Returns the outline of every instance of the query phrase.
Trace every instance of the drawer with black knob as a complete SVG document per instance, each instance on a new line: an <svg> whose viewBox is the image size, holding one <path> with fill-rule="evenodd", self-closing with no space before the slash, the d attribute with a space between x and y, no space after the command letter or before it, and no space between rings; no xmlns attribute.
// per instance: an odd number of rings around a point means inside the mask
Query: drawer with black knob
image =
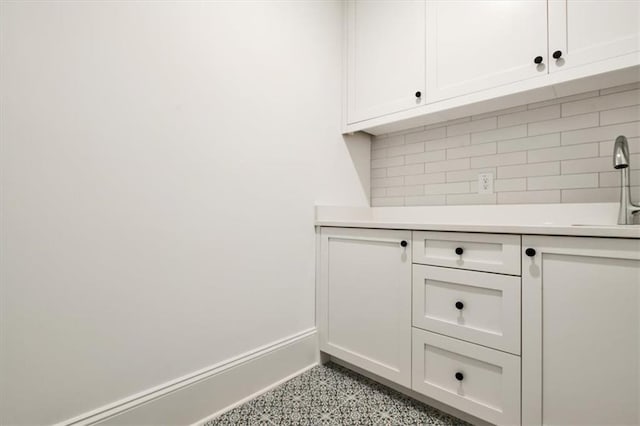
<svg viewBox="0 0 640 426"><path fill-rule="evenodd" d="M521 370L520 357L448 337L414 328L412 332L412 389L420 393L494 424L516 425L520 423L520 397L521 393L520 378Z"/></svg>
<svg viewBox="0 0 640 426"><path fill-rule="evenodd" d="M412 326L519 355L520 354L521 288L521 277L413 264L412 301Z"/></svg>
<svg viewBox="0 0 640 426"><path fill-rule="evenodd" d="M520 235L449 232L413 231L413 263L489 272L513 275L520 275L521 239Z"/></svg>

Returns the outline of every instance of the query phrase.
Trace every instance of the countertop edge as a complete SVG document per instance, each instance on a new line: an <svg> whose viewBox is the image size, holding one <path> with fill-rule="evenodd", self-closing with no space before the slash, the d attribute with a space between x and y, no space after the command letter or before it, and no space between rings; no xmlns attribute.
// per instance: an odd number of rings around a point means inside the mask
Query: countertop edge
<svg viewBox="0 0 640 426"><path fill-rule="evenodd" d="M534 235L567 236L621 238L640 239L640 226L635 225L625 226L584 226L562 225L508 225L486 224L467 224L422 223L400 222L370 221L338 220L317 220L314 225L321 227L337 227L383 229L395 229L425 231L439 231L462 232L519 234Z"/></svg>

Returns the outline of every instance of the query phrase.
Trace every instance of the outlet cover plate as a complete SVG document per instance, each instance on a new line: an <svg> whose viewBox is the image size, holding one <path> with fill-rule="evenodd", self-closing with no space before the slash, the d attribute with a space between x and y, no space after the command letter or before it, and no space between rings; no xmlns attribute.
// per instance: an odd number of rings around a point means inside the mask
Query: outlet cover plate
<svg viewBox="0 0 640 426"><path fill-rule="evenodd" d="M493 183L494 183L493 178L493 173L479 173L478 176L478 194L491 194L494 192Z"/></svg>

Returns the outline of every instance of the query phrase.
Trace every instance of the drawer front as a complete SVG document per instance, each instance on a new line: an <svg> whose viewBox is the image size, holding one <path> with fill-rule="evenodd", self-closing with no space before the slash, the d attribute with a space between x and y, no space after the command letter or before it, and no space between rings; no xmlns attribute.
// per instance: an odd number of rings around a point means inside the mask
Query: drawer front
<svg viewBox="0 0 640 426"><path fill-rule="evenodd" d="M413 350L412 389L416 391L492 423L513 425L520 424L520 357L413 328Z"/></svg>
<svg viewBox="0 0 640 426"><path fill-rule="evenodd" d="M413 265L413 326L460 339L520 355L520 309L521 281L519 277L420 265Z"/></svg>
<svg viewBox="0 0 640 426"><path fill-rule="evenodd" d="M520 255L521 239L520 235L496 234L482 234L468 233L413 231L413 262L423 264L515 275L520 275Z"/></svg>

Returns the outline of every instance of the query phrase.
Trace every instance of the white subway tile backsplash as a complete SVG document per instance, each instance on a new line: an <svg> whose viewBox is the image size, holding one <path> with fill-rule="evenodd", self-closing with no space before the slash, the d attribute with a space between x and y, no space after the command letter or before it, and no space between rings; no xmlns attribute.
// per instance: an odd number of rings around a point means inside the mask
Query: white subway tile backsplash
<svg viewBox="0 0 640 426"><path fill-rule="evenodd" d="M405 161L404 157L394 157L392 158L384 158L376 159L371 161L371 166L373 169L377 168L390 167L404 165Z"/></svg>
<svg viewBox="0 0 640 426"><path fill-rule="evenodd" d="M387 176L392 177L397 176L418 175L424 173L424 163L420 163L418 164L407 165L405 166L391 167L387 168Z"/></svg>
<svg viewBox="0 0 640 426"><path fill-rule="evenodd" d="M388 178L375 178L371 180L371 187L374 188L385 187L396 186L400 186L404 185L404 177L390 177Z"/></svg>
<svg viewBox="0 0 640 426"><path fill-rule="evenodd" d="M519 204L542 203L561 203L561 190L547 190L545 191L528 191L506 192L501 192L497 194L498 198L498 204Z"/></svg>
<svg viewBox="0 0 640 426"><path fill-rule="evenodd" d="M406 176L405 179L405 185L427 184L438 183L443 183L446 181L445 177L445 173L427 173L429 174Z"/></svg>
<svg viewBox="0 0 640 426"><path fill-rule="evenodd" d="M510 179L496 179L494 182L494 188L495 192L518 191L525 191L527 188L527 182L526 178L514 178Z"/></svg>
<svg viewBox="0 0 640 426"><path fill-rule="evenodd" d="M371 202L372 206L381 206L379 207L388 206L405 206L405 197L389 197L373 198L372 196Z"/></svg>
<svg viewBox="0 0 640 426"><path fill-rule="evenodd" d="M488 156L481 157L471 158L471 168L475 169L478 168L502 166L517 164L523 164L527 162L527 152L513 152L511 153L507 153Z"/></svg>
<svg viewBox="0 0 640 426"><path fill-rule="evenodd" d="M446 172L446 181L449 182L472 181L477 181L479 173L490 173L496 176L496 168L495 168L472 169L468 170L452 171Z"/></svg>
<svg viewBox="0 0 640 426"><path fill-rule="evenodd" d="M392 187L386 188L386 195L391 196L407 196L424 195L424 185L416 185L414 186L408 186Z"/></svg>
<svg viewBox="0 0 640 426"><path fill-rule="evenodd" d="M552 105L565 103L588 98L594 97L599 95L599 91L595 90L596 91L584 92L579 94L553 99L551 100L534 103L528 105L528 109L535 109Z"/></svg>
<svg viewBox="0 0 640 426"><path fill-rule="evenodd" d="M611 157L596 157L592 158L569 160L565 160L561 162L561 174L571 174L593 172L607 171L612 169L612 161Z"/></svg>
<svg viewBox="0 0 640 426"><path fill-rule="evenodd" d="M387 157L387 149L379 149L373 150L372 148L371 155L371 160L385 158Z"/></svg>
<svg viewBox="0 0 640 426"><path fill-rule="evenodd" d="M640 106L636 105L628 107L609 110L600 112L600 124L605 125L623 123L627 122L640 121Z"/></svg>
<svg viewBox="0 0 640 426"><path fill-rule="evenodd" d="M513 166L499 167L497 170L497 174L498 178L507 178L524 177L535 176L560 175L560 162L547 162L549 163L530 164Z"/></svg>
<svg viewBox="0 0 640 426"><path fill-rule="evenodd" d="M401 145L405 143L404 138L404 134L399 135L380 138L381 139L376 138L375 143L376 144L372 144L372 149L380 149L388 147L393 146Z"/></svg>
<svg viewBox="0 0 640 426"><path fill-rule="evenodd" d="M475 133L471 133L471 144L480 144L488 142L512 139L527 136L527 125L525 124L520 125Z"/></svg>
<svg viewBox="0 0 640 426"><path fill-rule="evenodd" d="M617 170L612 171L602 172L599 174L600 178L599 179L600 187L615 187L620 188L621 184L621 171ZM640 186L640 170L631 170L629 174L630 182L630 186Z"/></svg>
<svg viewBox="0 0 640 426"><path fill-rule="evenodd" d="M534 149L539 149L549 147L560 146L560 133L552 133L543 135L509 140L498 142L497 149L498 147L498 153L503 153L521 151L526 151Z"/></svg>
<svg viewBox="0 0 640 426"><path fill-rule="evenodd" d="M386 177L387 175L387 169L383 168L379 168L381 169L371 169L371 178L375 178Z"/></svg>
<svg viewBox="0 0 640 426"><path fill-rule="evenodd" d="M447 149L446 154L446 159L454 159L471 157L495 154L497 151L496 143L486 143L486 144L467 146L467 147Z"/></svg>
<svg viewBox="0 0 640 426"><path fill-rule="evenodd" d="M386 195L386 188L372 188L371 191L371 197L373 198L382 197Z"/></svg>
<svg viewBox="0 0 640 426"><path fill-rule="evenodd" d="M613 170L611 158L614 140L620 134L629 138L632 167L640 167L640 82L629 85L589 92L462 118L375 137L372 141L371 197L373 206L495 204L509 204L616 201L619 196L619 172ZM478 173L493 173L494 179L494 194L478 194ZM640 195L640 170L631 170L632 191Z"/></svg>
<svg viewBox="0 0 640 426"><path fill-rule="evenodd" d="M418 142L422 142L437 139L443 138L446 136L446 132L445 127L439 127L434 129L425 130L421 132L413 133L409 133L405 135L405 139L407 144Z"/></svg>
<svg viewBox="0 0 640 426"><path fill-rule="evenodd" d="M496 204L497 197L495 193L493 194L450 194L446 196L446 201L448 205L464 205L487 204Z"/></svg>
<svg viewBox="0 0 640 426"><path fill-rule="evenodd" d="M591 173L589 174L579 174L554 176L532 177L527 178L527 190L533 190L558 189L585 188L598 188L598 173Z"/></svg>
<svg viewBox="0 0 640 426"><path fill-rule="evenodd" d="M394 147L390 147L386 149L387 153L386 157L393 157L403 155L419 153L424 152L424 143L413 143Z"/></svg>
<svg viewBox="0 0 640 426"><path fill-rule="evenodd" d="M599 154L599 144L592 143L589 144L566 146L533 150L528 152L528 163L534 163L545 162L557 160L575 159L582 158L597 157Z"/></svg>
<svg viewBox="0 0 640 426"><path fill-rule="evenodd" d="M418 206L439 205L444 205L446 202L446 195L428 195L426 196L414 196L406 197L406 206Z"/></svg>
<svg viewBox="0 0 640 426"><path fill-rule="evenodd" d="M593 142L597 142L613 140L620 135L626 135L628 138L640 136L640 121L630 123L611 125L585 129L576 130L562 133L561 138L562 145L569 145Z"/></svg>
<svg viewBox="0 0 640 426"><path fill-rule="evenodd" d="M463 158L465 159L460 159L443 161L425 164L425 171L428 173L440 172L445 171L455 170L470 169L470 162L469 158Z"/></svg>
<svg viewBox="0 0 640 426"><path fill-rule="evenodd" d="M633 90L629 91L602 96L594 97L587 99L562 104L562 116L565 117L592 112L605 110L640 104L640 90Z"/></svg>
<svg viewBox="0 0 640 426"><path fill-rule="evenodd" d="M443 161L446 157L445 150L441 150L439 151L432 151L423 153L415 154L408 155L404 157L407 164L424 163Z"/></svg>
<svg viewBox="0 0 640 426"><path fill-rule="evenodd" d="M449 194L464 193L468 193L470 190L468 182L460 182L456 183L432 184L424 185L424 193L428 195Z"/></svg>
<svg viewBox="0 0 640 426"><path fill-rule="evenodd" d="M578 203L601 202L612 202L619 201L620 194L619 189L613 188L593 188L589 189L570 189L562 190L562 202L569 203Z"/></svg>
<svg viewBox="0 0 640 426"><path fill-rule="evenodd" d="M609 202L619 202L620 198L620 188L597 188L588 190L584 189L564 190L562 192L562 202L569 203ZM640 186L630 186L632 200L640 199Z"/></svg>
<svg viewBox="0 0 640 426"><path fill-rule="evenodd" d="M528 132L529 136L533 136L541 134L551 133L576 129L581 129L599 126L599 114L596 112L592 113L579 115L551 120L536 122L528 124Z"/></svg>
<svg viewBox="0 0 640 426"><path fill-rule="evenodd" d="M600 143L599 151L601 156L609 156L610 159L613 152L613 148L615 140L611 139ZM628 138L629 152L632 154L636 153L640 153L640 138Z"/></svg>
<svg viewBox="0 0 640 426"><path fill-rule="evenodd" d="M513 113L527 110L527 105L518 106L501 110L475 115L470 118L473 120L478 120L491 117L505 115Z"/></svg>
<svg viewBox="0 0 640 426"><path fill-rule="evenodd" d="M518 124L529 123L560 118L561 114L561 109L560 105L551 105L551 106L518 112L505 115L498 115L498 127L502 127L513 126Z"/></svg>
<svg viewBox="0 0 640 426"><path fill-rule="evenodd" d="M454 125L450 125L446 127L446 136L454 136L467 133L476 132L493 129L497 128L497 117L492 117L479 120L466 122L459 124Z"/></svg>
<svg viewBox="0 0 640 426"><path fill-rule="evenodd" d="M470 134L464 134L457 136L434 140L429 141L425 143L425 151L441 150L443 149L460 147L470 145Z"/></svg>
<svg viewBox="0 0 640 426"><path fill-rule="evenodd" d="M616 93L628 91L636 89L640 89L640 82L634 82L636 83L625 84L627 85L618 86L601 90L600 91L600 95L607 95L612 93Z"/></svg>

